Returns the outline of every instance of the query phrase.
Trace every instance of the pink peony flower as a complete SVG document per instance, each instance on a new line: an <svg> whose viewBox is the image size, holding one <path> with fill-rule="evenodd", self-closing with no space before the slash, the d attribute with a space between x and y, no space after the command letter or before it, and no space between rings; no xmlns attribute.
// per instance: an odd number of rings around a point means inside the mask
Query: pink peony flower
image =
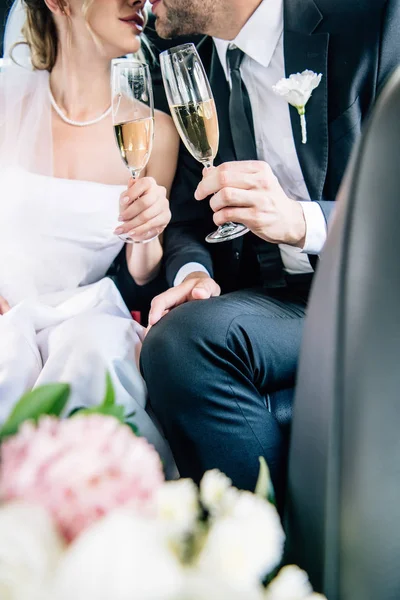
<svg viewBox="0 0 400 600"><path fill-rule="evenodd" d="M1 452L0 495L2 501L20 499L26 502L38 504L49 510L67 541L71 541L84 529L112 510L123 505L133 506L142 513L148 514L152 509L154 496L164 479L160 457L155 450L144 438L136 437L128 426L122 425L114 418L100 415L76 417L62 421L49 417L42 418L36 427L33 423L24 423L17 435L4 442Z"/></svg>

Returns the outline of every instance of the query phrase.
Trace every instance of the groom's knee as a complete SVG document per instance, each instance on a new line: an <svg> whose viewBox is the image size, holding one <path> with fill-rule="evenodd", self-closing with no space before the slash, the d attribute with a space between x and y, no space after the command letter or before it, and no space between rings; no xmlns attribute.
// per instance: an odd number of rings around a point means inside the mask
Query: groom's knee
<svg viewBox="0 0 400 600"><path fill-rule="evenodd" d="M145 340L142 348L141 361L142 374L150 385L155 378L159 381L173 380L183 386L186 380L201 375L202 364L207 361L207 356L211 348L217 347L225 342L226 331L215 299L201 301L194 301L178 307L165 316L156 326L152 327Z"/></svg>

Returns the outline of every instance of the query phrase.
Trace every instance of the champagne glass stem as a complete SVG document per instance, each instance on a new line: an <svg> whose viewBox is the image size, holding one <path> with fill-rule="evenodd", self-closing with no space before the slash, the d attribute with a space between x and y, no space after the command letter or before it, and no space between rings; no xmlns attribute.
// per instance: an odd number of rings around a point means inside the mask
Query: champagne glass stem
<svg viewBox="0 0 400 600"><path fill-rule="evenodd" d="M232 222L227 222L219 226L216 232L218 239L227 237L236 231L238 225ZM213 167L213 160L209 160L204 163L205 169L209 169Z"/></svg>
<svg viewBox="0 0 400 600"><path fill-rule="evenodd" d="M161 53L160 58L161 69L168 102L177 129L184 144L193 157L207 169L212 168L214 158L217 154L219 139L219 130L217 113L212 91L206 72L194 44L184 44L174 48L170 48ZM244 224L226 223L205 238L208 243L217 243L236 238L248 232L248 228Z"/></svg>
<svg viewBox="0 0 400 600"><path fill-rule="evenodd" d="M138 169L129 168L131 175L133 179L134 180L135 180L139 179L141 171L141 169L137 170Z"/></svg>

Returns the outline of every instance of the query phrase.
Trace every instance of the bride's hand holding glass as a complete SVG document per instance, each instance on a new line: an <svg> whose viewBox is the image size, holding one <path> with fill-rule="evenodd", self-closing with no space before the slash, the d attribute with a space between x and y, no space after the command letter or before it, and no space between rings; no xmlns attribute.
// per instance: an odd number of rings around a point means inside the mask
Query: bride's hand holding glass
<svg viewBox="0 0 400 600"><path fill-rule="evenodd" d="M154 136L154 106L151 76L148 66L126 58L112 60L112 110L115 138L122 159L131 173L132 179L127 193L122 195L119 219L123 224L115 228L115 234L127 243L146 243L151 241L164 229L170 218L165 189L158 186L152 178L140 178L141 173L145 171L151 155Z"/></svg>
<svg viewBox="0 0 400 600"><path fill-rule="evenodd" d="M120 211L119 220L120 224L116 229L114 233L117 235L126 235L135 242L141 243L149 241L163 232L171 219L171 215L166 188L157 184L157 182L151 177L144 177L137 180L131 179L128 189L120 196Z"/></svg>

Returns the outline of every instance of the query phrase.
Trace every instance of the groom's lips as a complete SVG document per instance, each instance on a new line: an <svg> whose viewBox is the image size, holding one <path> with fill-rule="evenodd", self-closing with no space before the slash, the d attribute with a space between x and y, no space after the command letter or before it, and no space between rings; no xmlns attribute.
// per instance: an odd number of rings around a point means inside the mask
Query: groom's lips
<svg viewBox="0 0 400 600"><path fill-rule="evenodd" d="M150 0L152 5L152 11L154 14L157 7L162 1L163 0Z"/></svg>

